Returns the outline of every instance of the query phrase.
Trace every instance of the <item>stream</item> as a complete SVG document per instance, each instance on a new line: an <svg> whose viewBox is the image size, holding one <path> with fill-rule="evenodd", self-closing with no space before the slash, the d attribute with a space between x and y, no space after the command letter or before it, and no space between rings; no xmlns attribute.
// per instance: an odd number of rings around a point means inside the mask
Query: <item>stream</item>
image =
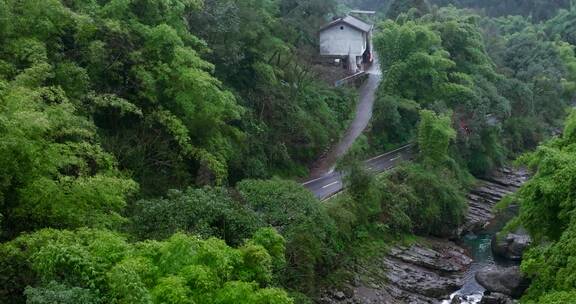
<svg viewBox="0 0 576 304"><path fill-rule="evenodd" d="M465 275L464 284L461 289L451 295L449 300L444 300L441 304L450 304L454 297L459 296L465 301L461 304L473 304L480 303L485 289L475 280L475 274L482 269L495 265L503 267L519 265L518 263L497 258L493 255L491 243L492 237L502 229L511 218L515 216L518 210L512 209L508 209L493 220L488 227L477 234L469 233L462 238L460 245L469 251L474 261L470 266Z"/></svg>

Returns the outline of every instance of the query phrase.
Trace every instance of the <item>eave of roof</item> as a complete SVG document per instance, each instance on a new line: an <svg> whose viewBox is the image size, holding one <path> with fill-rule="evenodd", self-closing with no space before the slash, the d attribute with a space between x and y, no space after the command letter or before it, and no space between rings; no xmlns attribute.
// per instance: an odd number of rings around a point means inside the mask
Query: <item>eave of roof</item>
<svg viewBox="0 0 576 304"><path fill-rule="evenodd" d="M345 23L363 32L368 32L372 30L373 26L373 25L368 24L354 17L350 16L347 16L343 18L339 18L329 23L321 28L320 31L321 32L331 27L340 23Z"/></svg>

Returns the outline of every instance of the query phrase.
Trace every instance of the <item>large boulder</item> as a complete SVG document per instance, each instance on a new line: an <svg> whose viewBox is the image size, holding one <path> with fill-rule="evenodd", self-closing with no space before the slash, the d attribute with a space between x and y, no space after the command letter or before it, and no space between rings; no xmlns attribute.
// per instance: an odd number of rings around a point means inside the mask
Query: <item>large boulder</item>
<svg viewBox="0 0 576 304"><path fill-rule="evenodd" d="M476 273L475 277L479 284L492 293L501 293L509 296L513 298L520 298L529 286L530 282L521 272L519 267L515 266L516 267L500 268L492 267L480 271Z"/></svg>
<svg viewBox="0 0 576 304"><path fill-rule="evenodd" d="M496 234L492 239L492 250L494 255L500 257L510 260L517 261L521 260L524 252L532 243L531 237L523 230L518 230L518 231L504 235L500 234Z"/></svg>
<svg viewBox="0 0 576 304"><path fill-rule="evenodd" d="M513 304L516 302L509 297L509 296L499 293L491 293L487 292L482 298L482 299L479 304Z"/></svg>

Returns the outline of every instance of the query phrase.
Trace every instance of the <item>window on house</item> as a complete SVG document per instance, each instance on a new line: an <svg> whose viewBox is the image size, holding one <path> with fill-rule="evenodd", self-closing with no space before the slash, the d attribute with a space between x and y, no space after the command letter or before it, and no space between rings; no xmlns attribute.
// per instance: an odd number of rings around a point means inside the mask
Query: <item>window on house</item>
<svg viewBox="0 0 576 304"><path fill-rule="evenodd" d="M340 26L340 29L343 30L344 30L344 26Z"/></svg>

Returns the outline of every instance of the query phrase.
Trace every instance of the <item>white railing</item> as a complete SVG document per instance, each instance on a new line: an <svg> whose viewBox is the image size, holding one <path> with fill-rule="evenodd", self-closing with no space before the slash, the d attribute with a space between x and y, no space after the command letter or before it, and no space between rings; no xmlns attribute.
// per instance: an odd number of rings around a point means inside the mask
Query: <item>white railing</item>
<svg viewBox="0 0 576 304"><path fill-rule="evenodd" d="M334 86L337 87L339 87L347 84L354 81L359 78L367 74L365 71L362 71L347 77L339 80L335 82Z"/></svg>

